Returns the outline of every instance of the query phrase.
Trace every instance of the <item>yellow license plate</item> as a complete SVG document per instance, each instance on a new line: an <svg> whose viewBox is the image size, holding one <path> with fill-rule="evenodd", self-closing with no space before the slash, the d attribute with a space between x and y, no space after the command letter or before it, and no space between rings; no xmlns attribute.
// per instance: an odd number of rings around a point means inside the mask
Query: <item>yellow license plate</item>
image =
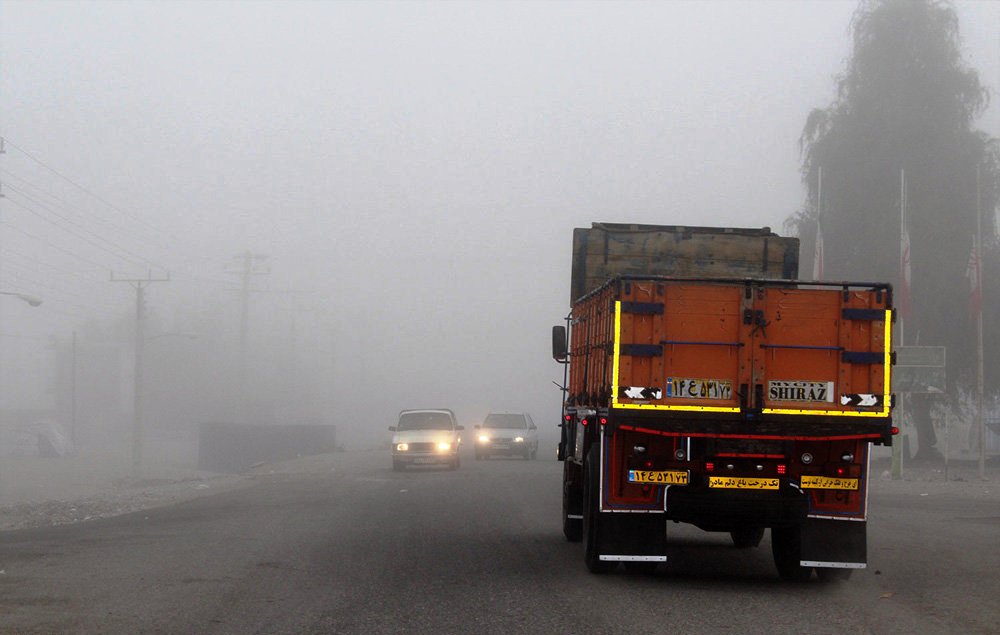
<svg viewBox="0 0 1000 635"><path fill-rule="evenodd" d="M811 476L805 475L801 477L801 488L820 489L858 490L858 479L854 478L845 478L818 476Z"/></svg>
<svg viewBox="0 0 1000 635"><path fill-rule="evenodd" d="M685 471L655 471L629 470L628 475L628 481L635 483L667 484L674 485L687 485L689 482L689 472Z"/></svg>
<svg viewBox="0 0 1000 635"><path fill-rule="evenodd" d="M771 490L779 490L779 479L775 478L754 478L732 477L725 477L711 476L709 479L709 488L736 489Z"/></svg>

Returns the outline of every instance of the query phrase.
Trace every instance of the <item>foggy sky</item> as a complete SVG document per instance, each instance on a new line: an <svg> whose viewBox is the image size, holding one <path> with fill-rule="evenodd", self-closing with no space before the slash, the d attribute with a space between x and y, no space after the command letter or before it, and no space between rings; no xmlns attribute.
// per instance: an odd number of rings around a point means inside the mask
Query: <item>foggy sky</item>
<svg viewBox="0 0 1000 635"><path fill-rule="evenodd" d="M215 337L236 342L239 316L235 254L248 250L268 256L269 275L255 278L257 288L310 293L254 293L250 332L255 343L270 337L294 344L306 369L327 385L322 402L339 424L382 431L397 410L412 407L454 407L468 426L491 409L528 410L543 427L555 421L560 396L551 383L562 371L549 357L549 328L567 313L571 230L595 221L780 227L802 203L797 139L809 109L828 105L850 49L849 22L855 2L680 3L143 3L0 2L0 134L59 173L55 173L10 147L0 158L0 188L18 188L0 201L0 290L28 291L45 299L38 309L0 295L0 408L46 407L51 366L50 337L64 338L87 321L125 320L133 311L133 290L108 278L170 273L172 282L150 285L147 302L161 332L183 330L191 315L210 316L232 326ZM999 4L964 2L957 4L968 61L992 90L997 86ZM977 124L994 135L1000 127L995 107ZM258 348L251 362L264 367L275 362Z"/></svg>

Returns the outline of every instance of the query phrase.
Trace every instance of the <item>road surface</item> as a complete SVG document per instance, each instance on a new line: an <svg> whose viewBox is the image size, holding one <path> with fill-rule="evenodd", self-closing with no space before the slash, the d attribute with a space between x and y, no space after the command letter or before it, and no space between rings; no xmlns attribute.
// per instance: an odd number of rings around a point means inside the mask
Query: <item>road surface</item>
<svg viewBox="0 0 1000 635"><path fill-rule="evenodd" d="M669 564L652 576L618 573L599 577L585 572L581 545L564 542L560 529L560 464L553 460L465 460L458 471L423 469L394 474L387 452L349 452L321 456L280 467L234 490L143 512L77 524L0 533L0 633L148 633L261 634L536 633L550 635L569 633L831 633L996 633L1000 622L1000 499L997 484L875 482L871 499L869 569L840 584L782 582L773 567L767 536L758 549L735 550L727 535L706 533L684 525L670 525Z"/></svg>

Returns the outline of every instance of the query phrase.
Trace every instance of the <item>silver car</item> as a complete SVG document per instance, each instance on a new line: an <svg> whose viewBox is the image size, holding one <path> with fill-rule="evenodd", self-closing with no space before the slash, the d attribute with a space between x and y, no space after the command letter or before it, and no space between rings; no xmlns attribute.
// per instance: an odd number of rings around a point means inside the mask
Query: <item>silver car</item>
<svg viewBox="0 0 1000 635"><path fill-rule="evenodd" d="M475 447L475 456L477 460L496 455L521 456L526 459L535 459L538 451L538 439L537 428L528 413L492 413L487 416L482 424L474 426L477 431Z"/></svg>

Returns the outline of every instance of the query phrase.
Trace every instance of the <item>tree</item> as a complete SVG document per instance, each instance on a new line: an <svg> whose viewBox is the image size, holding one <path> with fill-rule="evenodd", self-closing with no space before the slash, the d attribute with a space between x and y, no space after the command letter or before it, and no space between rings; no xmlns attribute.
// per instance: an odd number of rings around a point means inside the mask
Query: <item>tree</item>
<svg viewBox="0 0 1000 635"><path fill-rule="evenodd" d="M986 282L998 279L989 274L999 270L994 211L1000 189L1000 151L997 141L972 126L988 104L989 96L976 71L966 65L961 55L958 18L951 4L938 0L862 0L852 20L853 50L844 73L836 78L837 96L830 106L810 112L800 138L803 155L802 177L808 191L805 208L787 220L787 225L801 236L806 247L811 245L819 216L818 177L822 168L822 216L826 278L899 281L901 170L906 172L906 213L910 244L913 315L905 321L905 344L946 345L951 395L975 377L976 337L967 314L969 286L964 276L976 227L977 186L983 212L984 269ZM934 432L926 406L915 415L921 454L936 455ZM986 324L995 323L1000 310L995 284L984 288ZM987 360L1000 353L1000 340L987 334ZM996 389L996 368L989 368L986 383Z"/></svg>

